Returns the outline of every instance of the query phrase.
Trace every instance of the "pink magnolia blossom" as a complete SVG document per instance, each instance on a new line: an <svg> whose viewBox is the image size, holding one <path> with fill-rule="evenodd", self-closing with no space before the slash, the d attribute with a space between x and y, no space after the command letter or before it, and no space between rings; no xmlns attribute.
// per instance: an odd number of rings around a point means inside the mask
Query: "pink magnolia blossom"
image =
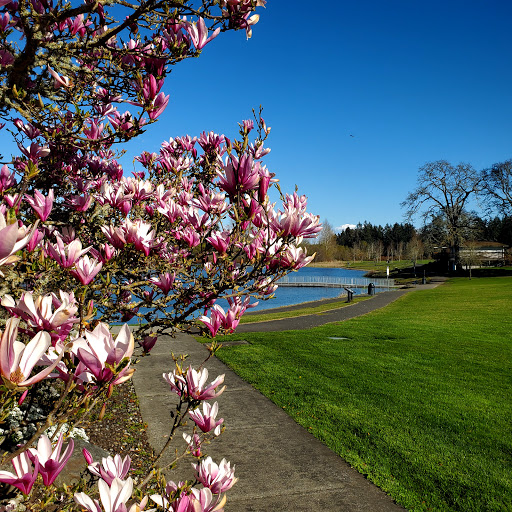
<svg viewBox="0 0 512 512"><path fill-rule="evenodd" d="M56 244L52 244L48 243L46 247L47 254L63 268L70 268L74 266L77 260L89 252L92 247L82 249L82 244L80 240L76 239L65 245L62 237L58 235L56 237Z"/></svg>
<svg viewBox="0 0 512 512"><path fill-rule="evenodd" d="M25 495L29 494L38 475L39 465L37 458L33 461L33 466L28 454L24 452L11 460L15 470L15 474L7 471L0 471L0 481L16 487Z"/></svg>
<svg viewBox="0 0 512 512"><path fill-rule="evenodd" d="M191 38L194 45L197 50L201 50L204 46L216 37L220 32L220 28L217 28L209 38L207 38L208 34L208 30L203 19L204 18L199 18L197 23L187 23L186 29Z"/></svg>
<svg viewBox="0 0 512 512"><path fill-rule="evenodd" d="M183 208L179 205L171 198L168 198L164 201L163 199L160 203L160 205L157 210L168 219L171 224L175 222L178 218L182 217L183 213Z"/></svg>
<svg viewBox="0 0 512 512"><path fill-rule="evenodd" d="M196 479L206 487L210 489L213 494L219 494L227 491L236 483L238 479L234 477L235 466L231 470L230 463L223 459L219 465L213 462L212 457L208 457L192 465L196 472Z"/></svg>
<svg viewBox="0 0 512 512"><path fill-rule="evenodd" d="M22 120L20 119L15 119L13 122L18 129L25 134L28 138L33 139L37 138L41 133L39 129L35 128L31 123L24 124Z"/></svg>
<svg viewBox="0 0 512 512"><path fill-rule="evenodd" d="M0 65L3 66L7 66L13 63L15 59L14 58L13 54L4 48L0 48Z"/></svg>
<svg viewBox="0 0 512 512"><path fill-rule="evenodd" d="M307 200L305 196L299 196L296 192L291 196L287 194L284 206L284 212L282 212L279 219L276 216L272 221L272 226L275 231L283 236L290 235L296 237L313 238L320 232L322 228L319 217L306 212Z"/></svg>
<svg viewBox="0 0 512 512"><path fill-rule="evenodd" d="M112 485L115 478L121 479L122 480L126 478L130 469L131 461L130 457L128 455L123 459L118 453L114 456L103 457L101 464L93 461L91 454L84 448L83 452L86 459L89 464L88 467L89 471L94 475L103 479L108 485Z"/></svg>
<svg viewBox="0 0 512 512"><path fill-rule="evenodd" d="M263 143L262 142L256 145L250 144L249 149L255 160L258 160L262 158L266 155L271 152L271 148L265 148L263 147ZM274 180L277 181L279 180Z"/></svg>
<svg viewBox="0 0 512 512"><path fill-rule="evenodd" d="M218 496L214 498L212 492L207 488L198 489L186 487L184 482L179 482L178 486L175 482L171 481L166 484L165 492L167 496L153 495L149 498L165 511L174 512L223 512L226 501L226 496Z"/></svg>
<svg viewBox="0 0 512 512"><path fill-rule="evenodd" d="M157 336L151 336L147 335L149 336L144 337L144 339L139 341L138 342L140 346L143 350L144 354L148 354L153 348L156 343L157 339L158 339Z"/></svg>
<svg viewBox="0 0 512 512"><path fill-rule="evenodd" d="M197 319L201 322L207 327L210 332L212 337L215 337L219 329L223 326L226 316L224 309L218 305L214 305L211 311L210 318L204 315Z"/></svg>
<svg viewBox="0 0 512 512"><path fill-rule="evenodd" d="M156 234L152 228L151 224L145 222L140 219L134 222L129 219L125 219L124 226L125 232L125 236L127 243L134 243L135 248L143 252L147 257L152 249L158 245L155 239Z"/></svg>
<svg viewBox="0 0 512 512"><path fill-rule="evenodd" d="M88 19L84 25L84 15L80 14L74 18L67 18L66 23L72 36L78 34L82 38L86 35L87 27L91 26L92 22Z"/></svg>
<svg viewBox="0 0 512 512"><path fill-rule="evenodd" d="M69 272L80 281L84 285L90 284L101 269L104 263L99 262L95 259L85 255L79 260L75 264L75 268Z"/></svg>
<svg viewBox="0 0 512 512"><path fill-rule="evenodd" d="M203 414L197 409L193 411L189 411L190 416L196 424L202 431L206 433L214 429L214 433L216 436L220 435L221 429L220 425L225 421L222 418L216 421L216 417L218 412L218 403L216 402L212 405L206 402L203 402Z"/></svg>
<svg viewBox="0 0 512 512"><path fill-rule="evenodd" d="M269 172L265 166L260 168L260 179L258 191L258 198L260 202L264 203L267 199L267 194L270 183L274 183L279 180L273 179L275 174Z"/></svg>
<svg viewBox="0 0 512 512"><path fill-rule="evenodd" d="M135 370L130 368L130 361L115 377L110 367L115 367L125 359L131 358L134 350L134 338L126 323L121 329L115 340L110 333L108 324L103 323L99 323L93 331L85 331L85 338L80 338L74 341L72 351L97 382L107 382L113 379L112 384L117 385L129 380Z"/></svg>
<svg viewBox="0 0 512 512"><path fill-rule="evenodd" d="M60 473L71 456L74 448L74 442L71 438L64 453L61 455L63 440L63 434L61 433L55 447L52 447L52 444L47 435L43 435L38 439L37 449L33 448L29 448L29 457L34 463L37 459L39 463L39 472L42 477L44 485L48 486L52 484Z"/></svg>
<svg viewBox="0 0 512 512"><path fill-rule="evenodd" d="M104 128L104 124L100 122L99 126L94 119L87 119L87 121L86 121L89 126L89 128L84 128L84 133L87 137L87 138L91 140L95 140L99 139L102 135Z"/></svg>
<svg viewBox="0 0 512 512"><path fill-rule="evenodd" d="M265 277L260 279L255 283L255 287L258 291L260 295L270 295L274 293L278 289L278 285L273 283L271 277Z"/></svg>
<svg viewBox="0 0 512 512"><path fill-rule="evenodd" d="M171 274L167 272L163 274L161 274L157 277L152 277L149 281L154 284L161 289L164 294L168 294L172 288L175 280L175 273Z"/></svg>
<svg viewBox="0 0 512 512"><path fill-rule="evenodd" d="M205 213L213 213L222 214L229 208L225 200L225 194L216 193L215 191L206 191L202 183L200 183L198 187L201 196L197 197L192 200L192 205L196 208L202 209Z"/></svg>
<svg viewBox="0 0 512 512"><path fill-rule="evenodd" d="M226 254L227 249L229 246L230 240L229 231L223 231L222 233L217 231L212 233L212 235L206 239L221 255Z"/></svg>
<svg viewBox="0 0 512 512"><path fill-rule="evenodd" d="M241 316L246 310L257 306L259 302L250 303L251 297L245 297L243 301L239 296L235 296L237 297L229 298L228 296L227 300L230 306L230 310L232 310L237 316Z"/></svg>
<svg viewBox="0 0 512 512"><path fill-rule="evenodd" d="M242 129L244 133L248 133L254 129L254 121L252 120L243 120L241 125L239 122L239 125Z"/></svg>
<svg viewBox="0 0 512 512"><path fill-rule="evenodd" d="M107 117L115 130L128 133L133 130L134 126L134 121L131 113L127 110L124 114L120 114L116 109L111 114L107 116Z"/></svg>
<svg viewBox="0 0 512 512"><path fill-rule="evenodd" d="M46 197L37 190L34 191L34 197L31 197L25 194L25 198L27 202L32 208L36 214L43 222L49 217L53 207L53 202L55 198L53 191L53 188L48 192L48 196Z"/></svg>
<svg viewBox="0 0 512 512"><path fill-rule="evenodd" d="M52 68L48 67L48 70L51 75L54 79L54 87L55 89L59 89L61 87L69 88L73 86L72 85L71 81L68 77L64 76L60 76L57 72L55 72Z"/></svg>
<svg viewBox="0 0 512 512"><path fill-rule="evenodd" d="M224 381L224 374L219 376L206 387L205 386L208 376L208 370L204 368L198 371L189 366L185 376L176 370L168 374L163 373L163 378L170 386L172 391L182 398L190 398L194 400L208 400L218 396L224 391L225 386L218 391L216 390Z"/></svg>
<svg viewBox="0 0 512 512"><path fill-rule="evenodd" d="M86 509L90 512L127 512L126 502L131 498L133 487L133 481L130 477L125 481L115 477L110 486L108 483L101 479L98 482L98 486L102 508L97 500L93 500L83 492L79 493L75 493L74 498L75 502ZM137 505L133 505L128 512L135 512L137 509Z"/></svg>
<svg viewBox="0 0 512 512"><path fill-rule="evenodd" d="M212 151L220 151L222 145L225 141L225 136L216 134L212 131L207 133L203 131L198 139L198 143L205 152Z"/></svg>
<svg viewBox="0 0 512 512"><path fill-rule="evenodd" d="M90 207L93 201L93 197L87 195L83 196L79 195L72 195L67 197L65 201L66 205L67 205L76 211L82 212L87 211Z"/></svg>
<svg viewBox="0 0 512 512"><path fill-rule="evenodd" d="M166 108L169 102L169 95L166 96L162 91L156 96L152 102L151 108L148 113L150 119L153 120L157 119L163 112Z"/></svg>
<svg viewBox="0 0 512 512"><path fill-rule="evenodd" d="M123 178L124 187L127 193L131 194L134 200L138 202L145 200L152 197L154 187L151 181L147 180L138 179L134 179L129 177L130 178Z"/></svg>
<svg viewBox="0 0 512 512"><path fill-rule="evenodd" d="M264 212L262 205L253 197L249 198L243 198L243 202L245 214L249 219L253 220L260 214ZM260 182L260 188L261 186L261 180Z"/></svg>
<svg viewBox="0 0 512 512"><path fill-rule="evenodd" d="M118 249L122 249L126 244L125 233L122 228L115 228L111 226L101 226L101 230L108 240L114 247Z"/></svg>
<svg viewBox="0 0 512 512"><path fill-rule="evenodd" d="M135 156L135 160L141 163L146 167L149 167L157 160L158 156L155 152L150 153L146 151L145 150L140 156L136 157Z"/></svg>
<svg viewBox="0 0 512 512"><path fill-rule="evenodd" d="M167 171L171 172L178 173L186 170L192 165L193 161L187 157L180 155L179 156L166 152L162 147L160 158L159 156L158 161Z"/></svg>
<svg viewBox="0 0 512 512"><path fill-rule="evenodd" d="M100 194L97 199L100 204L108 203L113 207L119 209L126 216L131 209L132 203L133 193L127 192L125 187L122 182L115 185L107 182L102 184Z"/></svg>
<svg viewBox="0 0 512 512"><path fill-rule="evenodd" d="M185 433L183 433L183 437L188 446L191 454L195 457L200 457L202 453L201 448L202 443L201 438L196 432L192 436Z"/></svg>
<svg viewBox="0 0 512 512"><path fill-rule="evenodd" d="M206 230L210 226L211 222L210 216L205 213L201 215L201 213L195 207L191 206L184 210L184 220L195 230L199 232ZM192 196L185 198L184 202L187 206L191 202ZM180 198L181 201L181 195Z"/></svg>
<svg viewBox="0 0 512 512"><path fill-rule="evenodd" d="M112 246L106 243L101 246L101 252L102 260L105 261L109 261L114 257L116 253L116 249Z"/></svg>
<svg viewBox="0 0 512 512"><path fill-rule="evenodd" d="M165 491L166 496L159 495L155 494L150 496L150 499L158 505L164 510L170 512L203 512L201 508L199 508L199 503L194 496L190 494L190 490L186 488L184 482L179 482L178 486L174 481L169 481L166 486Z"/></svg>
<svg viewBox="0 0 512 512"><path fill-rule="evenodd" d="M44 237L44 236L43 232L36 228L35 230L34 228L33 234L27 246L27 250L32 253L40 244Z"/></svg>
<svg viewBox="0 0 512 512"><path fill-rule="evenodd" d="M4 199L5 203L11 208L12 208L16 207L16 214L19 210L19 203L21 199L21 195L19 194L5 194ZM1 213L5 214L5 210Z"/></svg>
<svg viewBox="0 0 512 512"><path fill-rule="evenodd" d="M54 293L41 296L37 296L34 301L33 292L23 292L17 304L10 295L6 295L2 298L1 305L7 309L10 313L25 320L27 323L28 332L32 332L41 330L48 331L52 336L62 340L66 338L75 323L80 321L75 315L78 309L73 293L68 293L60 291L58 296Z"/></svg>
<svg viewBox="0 0 512 512"><path fill-rule="evenodd" d="M0 171L0 192L4 192L12 187L16 184L16 181L13 174L8 169L7 165L3 165Z"/></svg>
<svg viewBox="0 0 512 512"><path fill-rule="evenodd" d="M196 230L190 226L187 226L184 230L176 233L176 238L183 240L191 248L196 247L200 242L200 236Z"/></svg>
<svg viewBox="0 0 512 512"><path fill-rule="evenodd" d="M201 489L193 488L191 492L192 494L199 503L199 510L202 512L223 512L226 501L226 496L218 496L214 499L212 491L207 487Z"/></svg>
<svg viewBox="0 0 512 512"><path fill-rule="evenodd" d="M206 316L201 316L198 320L202 322L209 330L213 338L217 333L221 326L227 331L234 331L238 325L241 317L248 308L254 307L258 304L256 303L249 305L250 298L248 296L243 303L239 297L228 298L228 302L230 306L226 313L220 305L216 304L212 307L210 318Z"/></svg>
<svg viewBox="0 0 512 512"><path fill-rule="evenodd" d="M245 22L245 27L247 39L250 39L252 36L252 25L255 25L259 20L259 16L260 15L256 14L251 16L247 16Z"/></svg>
<svg viewBox="0 0 512 512"><path fill-rule="evenodd" d="M164 83L164 80L157 80L153 74L150 74L144 81L142 89L142 93L145 100L149 101L155 98L159 93Z"/></svg>
<svg viewBox="0 0 512 512"><path fill-rule="evenodd" d="M0 266L14 263L19 260L19 257L14 254L20 250L28 244L32 236L34 227L30 230L24 227L19 227L18 223L16 220L11 224L6 224L6 219L3 213L0 213ZM3 275L0 271L0 275L3 276Z"/></svg>
<svg viewBox="0 0 512 512"><path fill-rule="evenodd" d="M40 381L48 376L58 363L63 355L63 351L53 364L31 377L29 377L34 367L39 364L41 358L51 345L50 335L43 331L37 333L27 345L16 340L17 336L20 319L16 318L10 318L6 323L6 328L0 339L0 374L4 383L9 386L21 388L30 386L35 383Z"/></svg>
<svg viewBox="0 0 512 512"><path fill-rule="evenodd" d="M11 19L9 13L5 13L1 15L0 16L0 31L5 32L7 28L11 25ZM16 20L13 20L13 24L16 24Z"/></svg>
<svg viewBox="0 0 512 512"><path fill-rule="evenodd" d="M270 268L289 268L297 270L310 263L314 258L316 253L308 257L307 254L307 250L301 247L288 245L285 249L279 253L279 256L270 262Z"/></svg>
<svg viewBox="0 0 512 512"><path fill-rule="evenodd" d="M285 209L290 210L296 210L300 213L304 213L306 209L307 205L307 199L305 195L299 196L295 191L293 195L286 194L286 198Z"/></svg>
<svg viewBox="0 0 512 512"><path fill-rule="evenodd" d="M50 153L50 148L40 146L37 142L32 142L29 147L24 147L18 143L18 146L22 153L30 160L35 163L41 158L47 157Z"/></svg>
<svg viewBox="0 0 512 512"><path fill-rule="evenodd" d="M230 155L223 166L224 173L218 172L219 182L219 186L228 193L231 197L235 196L238 191L242 193L257 188L260 179L259 170L259 161L255 164L251 155L243 154L239 161L234 155Z"/></svg>

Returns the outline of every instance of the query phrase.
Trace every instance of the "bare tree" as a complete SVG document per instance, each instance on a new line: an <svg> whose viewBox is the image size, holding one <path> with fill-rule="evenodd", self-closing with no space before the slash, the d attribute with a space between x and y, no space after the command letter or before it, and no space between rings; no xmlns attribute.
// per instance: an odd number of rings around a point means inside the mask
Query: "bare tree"
<svg viewBox="0 0 512 512"><path fill-rule="evenodd" d="M424 256L424 247L422 242L419 237L415 236L411 240L411 241L407 243L406 251L407 257L412 261L413 267L414 275L416 275L416 265L418 260Z"/></svg>
<svg viewBox="0 0 512 512"><path fill-rule="evenodd" d="M354 262L358 259L362 260L363 251L362 250L360 244L356 242L351 249L352 257L352 258Z"/></svg>
<svg viewBox="0 0 512 512"><path fill-rule="evenodd" d="M384 251L384 246L382 240L378 240L375 244L375 250L374 255L375 263L378 263L381 259L382 255Z"/></svg>
<svg viewBox="0 0 512 512"><path fill-rule="evenodd" d="M336 239L336 235L330 223L326 219L322 223L322 229L317 239L318 241L320 257L319 260L330 261L334 260L336 252L337 246Z"/></svg>
<svg viewBox="0 0 512 512"><path fill-rule="evenodd" d="M495 164L489 169L482 171L484 189L484 193L489 204L497 209L504 214L510 214L512 211L512 160L508 160L504 162Z"/></svg>
<svg viewBox="0 0 512 512"><path fill-rule="evenodd" d="M476 266L481 266L482 262L482 256L479 250L478 243L473 241L465 243L463 248L460 253L460 260L461 264L465 266L468 271L469 269L469 279L473 278L472 277L472 268Z"/></svg>
<svg viewBox="0 0 512 512"><path fill-rule="evenodd" d="M396 245L396 256L398 259L398 261L401 261L402 256L404 249L404 243L403 241L399 241Z"/></svg>
<svg viewBox="0 0 512 512"><path fill-rule="evenodd" d="M451 249L450 259L451 267L453 271L457 262L461 243L461 234L463 214L466 204L471 196L481 191L483 178L469 164L461 163L455 166L444 160L427 163L419 169L417 187L414 191L409 193L406 199L400 206L407 208L406 217L410 220L420 212L424 220L440 213L445 217L448 231L448 238Z"/></svg>

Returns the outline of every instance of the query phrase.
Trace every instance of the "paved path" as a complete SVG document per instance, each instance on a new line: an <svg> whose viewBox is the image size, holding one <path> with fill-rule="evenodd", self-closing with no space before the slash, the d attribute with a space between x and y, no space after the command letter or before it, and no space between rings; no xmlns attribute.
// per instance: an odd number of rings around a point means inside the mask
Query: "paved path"
<svg viewBox="0 0 512 512"><path fill-rule="evenodd" d="M363 315L387 305L408 292L405 290L397 290L395 291L382 292L369 299L351 304L344 307L326 311L322 313L288 318L270 321L245 324L240 324L236 330L237 333L250 332L269 332L291 330L301 330L315 327L329 323L341 321Z"/></svg>
<svg viewBox="0 0 512 512"><path fill-rule="evenodd" d="M226 432L208 448L208 452L217 463L224 457L235 465L239 481L227 494L226 512L357 512L361 511L376 512L399 511L404 509L394 503L390 498L294 421L282 410L240 378L215 357L206 363L212 381L218 374L225 374L226 391L218 398L220 415L225 419ZM170 412L175 400L161 374L172 371L173 364L170 352L190 355L189 362L198 366L207 356L206 348L189 335L179 335L174 339L165 336L157 343L150 356L142 359L138 365L133 379L143 418L148 424L149 441L157 451L164 445L171 421ZM268 330L292 328L301 329L318 325L319 318L324 323L360 315L388 304L407 291L384 292L366 301L319 316L290 319L283 323L271 322L266 323ZM192 478L190 467L186 463L167 476L173 479ZM184 443L180 436L176 438L177 446L183 447ZM257 329L261 331L264 324L260 323Z"/></svg>

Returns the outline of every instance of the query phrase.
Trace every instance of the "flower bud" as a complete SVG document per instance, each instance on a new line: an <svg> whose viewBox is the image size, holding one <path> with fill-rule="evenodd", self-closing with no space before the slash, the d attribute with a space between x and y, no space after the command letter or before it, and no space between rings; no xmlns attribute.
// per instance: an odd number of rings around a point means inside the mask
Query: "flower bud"
<svg viewBox="0 0 512 512"><path fill-rule="evenodd" d="M87 464L91 464L94 462L93 458L91 454L88 450L84 448L82 451L84 457L87 463Z"/></svg>

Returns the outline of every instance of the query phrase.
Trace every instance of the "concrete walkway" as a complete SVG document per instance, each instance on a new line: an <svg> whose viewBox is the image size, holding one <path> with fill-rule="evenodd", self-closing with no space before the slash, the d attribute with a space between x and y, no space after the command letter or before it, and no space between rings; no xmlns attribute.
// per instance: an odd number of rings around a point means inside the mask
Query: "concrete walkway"
<svg viewBox="0 0 512 512"><path fill-rule="evenodd" d="M225 419L226 432L206 449L217 464L224 457L236 466L236 475L240 480L227 494L226 512L313 512L317 511L328 512L357 511L380 512L403 510L385 494L299 425L281 409L244 381L215 357L206 363L209 373L208 383L220 374L225 374L226 391L219 397L219 416ZM133 379L143 418L148 424L148 439L157 452L166 441L171 423L170 413L176 401L162 377L173 369L171 354L189 354L190 364L197 367L208 355L206 348L192 337L183 334L174 339L162 337L149 356L139 362ZM289 319L285 323L270 322L258 324L257 330L262 331L265 324L268 330L302 329L317 325L318 318L325 323L360 315L384 306L408 291L401 290L379 294L369 300L322 315ZM175 470L167 475L169 479L178 480L193 477L189 463L180 463ZM172 449L186 446L179 434ZM168 457L162 460L162 465L172 460Z"/></svg>
<svg viewBox="0 0 512 512"><path fill-rule="evenodd" d="M301 330L320 326L329 323L341 321L363 315L386 306L403 295L411 291L431 289L444 282L444 278L437 278L428 284L422 285L414 285L409 288L378 293L370 299L352 304L341 308L330 310L318 314L295 317L278 320L239 325L236 330L237 333L248 332L271 332L289 330ZM305 305L298 305L273 309L270 311L275 312L299 310ZM336 298L308 303L308 306L315 306L318 304L326 304L339 302L340 298ZM248 312L245 316L249 317L253 314L260 314L263 312L259 311L254 313Z"/></svg>

